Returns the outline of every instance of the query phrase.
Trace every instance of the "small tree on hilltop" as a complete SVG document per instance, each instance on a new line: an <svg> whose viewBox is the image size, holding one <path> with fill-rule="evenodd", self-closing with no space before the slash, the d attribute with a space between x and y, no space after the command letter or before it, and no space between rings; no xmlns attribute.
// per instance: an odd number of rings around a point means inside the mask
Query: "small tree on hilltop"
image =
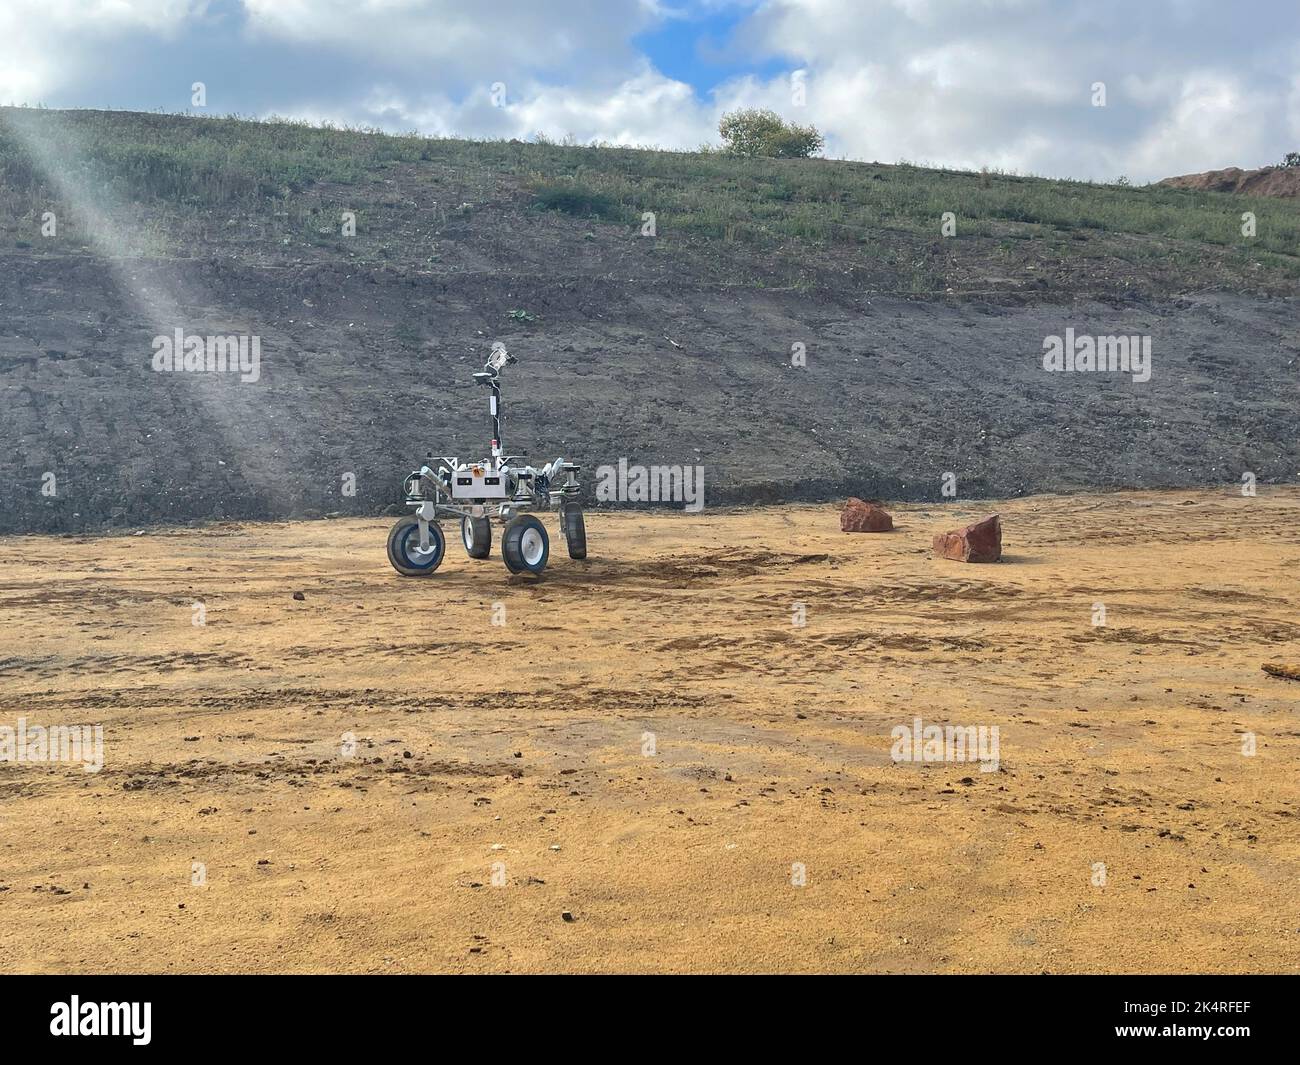
<svg viewBox="0 0 1300 1065"><path fill-rule="evenodd" d="M1300 152L1289 152L1284 158L1282 166L1288 168L1300 167Z"/></svg>
<svg viewBox="0 0 1300 1065"><path fill-rule="evenodd" d="M807 158L822 150L825 142L824 137L814 126L802 126L785 121L773 111L764 109L741 109L724 114L719 124L719 132L723 139L725 151L746 157Z"/></svg>

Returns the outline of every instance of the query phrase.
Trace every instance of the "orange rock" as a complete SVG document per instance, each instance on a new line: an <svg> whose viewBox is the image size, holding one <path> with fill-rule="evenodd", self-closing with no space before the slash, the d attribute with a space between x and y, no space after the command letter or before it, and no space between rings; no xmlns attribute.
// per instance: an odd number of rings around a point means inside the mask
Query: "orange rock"
<svg viewBox="0 0 1300 1065"><path fill-rule="evenodd" d="M892 531L894 527L891 516L877 504L856 498L849 498L841 513L841 529L845 532L877 532Z"/></svg>
<svg viewBox="0 0 1300 1065"><path fill-rule="evenodd" d="M1001 557L1001 535L1000 516L996 514L959 530L937 534L933 539L933 548L937 557L966 562L997 562Z"/></svg>

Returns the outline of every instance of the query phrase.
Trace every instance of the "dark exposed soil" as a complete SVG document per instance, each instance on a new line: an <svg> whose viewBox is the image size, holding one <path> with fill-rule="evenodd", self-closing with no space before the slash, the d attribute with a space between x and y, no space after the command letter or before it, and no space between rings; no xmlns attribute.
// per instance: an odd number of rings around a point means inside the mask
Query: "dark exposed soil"
<svg viewBox="0 0 1300 1065"><path fill-rule="evenodd" d="M92 258L10 257L0 278L0 373L4 391L0 530L53 531L215 518L265 518L378 513L398 500L401 478L431 450L473 458L487 448L486 400L470 377L497 338L521 358L505 381L504 435L507 449L545 462L558 453L592 467L618 462L703 465L708 503L830 497L939 498L945 472L955 473L960 497L1096 488L1234 484L1249 470L1263 483L1294 480L1300 467L1300 330L1293 301L1224 295L1119 304L935 301L693 285L687 280L566 277L559 248L553 277L466 274L438 277L350 266L247 267L198 261L107 263ZM153 371L151 340L161 329L129 291L170 292L190 333L256 333L262 337L261 378ZM1042 369L1043 340L1069 326L1081 334L1151 334L1152 380L1136 384L1127 374L1049 374ZM807 366L789 365L795 343L806 344ZM538 316L531 324L508 317L519 306ZM46 472L55 474L55 496L41 494ZM348 473L355 474L356 496L342 494Z"/></svg>

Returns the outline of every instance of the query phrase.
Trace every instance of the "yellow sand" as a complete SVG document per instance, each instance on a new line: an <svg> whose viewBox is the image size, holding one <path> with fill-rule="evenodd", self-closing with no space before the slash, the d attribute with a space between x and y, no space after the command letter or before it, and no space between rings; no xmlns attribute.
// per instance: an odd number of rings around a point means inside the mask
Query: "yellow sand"
<svg viewBox="0 0 1300 1065"><path fill-rule="evenodd" d="M103 725L104 769L0 764L0 969L7 971L885 971L898 972L1297 971L1300 967L1300 683L1265 673L1262 664L1300 660L1300 490L1272 490L1248 499L1227 491L1033 498L995 505L895 507L896 533L842 535L834 506L797 506L728 512L588 514L591 560L570 562L554 531L552 564L542 581L509 577L499 559L467 560L450 525L447 561L432 579L398 578L384 558L386 519L219 527L104 538L0 539L0 725ZM891 728L922 723L999 727L1000 765L893 762ZM1003 514L1005 563L979 566L932 559L930 536L996 510Z"/></svg>

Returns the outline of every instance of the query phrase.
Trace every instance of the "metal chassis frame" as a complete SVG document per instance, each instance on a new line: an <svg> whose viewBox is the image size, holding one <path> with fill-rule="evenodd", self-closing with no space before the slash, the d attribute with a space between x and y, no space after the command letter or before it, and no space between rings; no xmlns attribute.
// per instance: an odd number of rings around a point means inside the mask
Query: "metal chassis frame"
<svg viewBox="0 0 1300 1065"><path fill-rule="evenodd" d="M562 516L567 506L577 501L581 490L576 476L582 465L562 461L561 470L565 477L564 483L543 493L528 489L508 499L457 501L446 498L436 470L426 465L409 475L405 483L408 490L405 505L414 508L420 529L420 546L422 551L429 550L428 523L440 519L461 520L467 517L483 517L508 522L519 514L534 511L547 511L556 506ZM497 472L513 472L517 475L526 475L531 482L541 472L530 466L515 468L508 467L509 459L502 459L499 466L492 462L481 464ZM413 485L433 484L434 499L425 498L418 490L413 495L409 489ZM458 458L443 456L439 459L453 475L460 463Z"/></svg>
<svg viewBox="0 0 1300 1065"><path fill-rule="evenodd" d="M429 522L444 518L488 517L508 522L518 514L534 510L548 510L557 504L562 517L566 508L576 502L581 490L576 476L582 465L559 460L559 470L550 474L564 473L564 482L541 493L532 487L541 472L530 465L511 467L510 463L521 456L505 456L501 443L500 418L501 397L499 371L505 366L516 361L501 344L494 344L492 353L482 372L476 373L474 378L490 387L489 410L491 418L491 458L486 462L473 464L500 474L513 474L517 480L527 480L529 487L519 486L514 497L502 500L488 499L452 501L439 474L444 468L452 477L462 465L457 457L440 456L441 467L433 468L426 464L405 479L406 506L414 507L419 526L421 552L429 550ZM433 499L426 498L422 490L426 483L433 488ZM560 531L564 536L564 524L561 520Z"/></svg>

